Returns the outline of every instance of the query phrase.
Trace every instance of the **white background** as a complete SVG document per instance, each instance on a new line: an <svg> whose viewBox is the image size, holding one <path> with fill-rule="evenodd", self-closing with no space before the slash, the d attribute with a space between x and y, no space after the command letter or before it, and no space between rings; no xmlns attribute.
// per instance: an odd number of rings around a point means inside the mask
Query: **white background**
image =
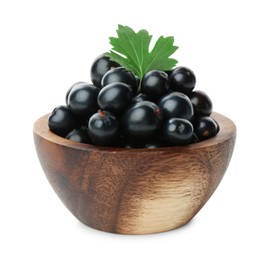
<svg viewBox="0 0 269 260"><path fill-rule="evenodd" d="M0 5L0 107L1 111L0 144L1 154L0 175L0 259L176 259L257 259L261 260L269 258L268 245L269 224L268 203L269 196L268 181L268 95L266 91L269 86L269 41L268 37L269 11L266 0L244 1L216 1L212 0L194 1L102 1L28 1L1 0ZM64 103L65 92L75 81L89 81L89 69L94 58L109 49L108 36L114 36L117 24L129 25L136 30L144 28L156 37L162 35L175 37L175 44L180 47L174 57L179 60L179 64L190 67L197 75L197 88L208 92L214 103L214 110L231 118L237 124L238 136L233 158L223 180L212 198L189 224L177 230L156 235L138 236L125 236L109 234L91 229L79 223L62 204L47 182L38 161L33 144L32 127L36 119L52 110L56 106Z"/></svg>

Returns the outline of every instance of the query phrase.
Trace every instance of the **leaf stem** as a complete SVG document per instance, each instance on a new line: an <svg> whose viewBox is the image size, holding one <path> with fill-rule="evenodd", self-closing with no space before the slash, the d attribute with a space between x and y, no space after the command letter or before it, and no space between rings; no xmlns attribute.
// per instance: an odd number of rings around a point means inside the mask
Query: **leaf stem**
<svg viewBox="0 0 269 260"><path fill-rule="evenodd" d="M141 91L141 80L140 78L139 83L137 90L137 94L139 94Z"/></svg>

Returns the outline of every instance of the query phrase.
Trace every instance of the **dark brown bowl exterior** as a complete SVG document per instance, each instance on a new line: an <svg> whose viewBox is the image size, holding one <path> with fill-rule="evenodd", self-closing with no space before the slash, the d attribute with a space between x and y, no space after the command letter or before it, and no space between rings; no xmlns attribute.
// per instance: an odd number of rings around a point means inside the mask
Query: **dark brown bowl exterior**
<svg viewBox="0 0 269 260"><path fill-rule="evenodd" d="M73 214L80 221L93 228L104 231L122 234L146 234L167 231L180 227L190 221L204 205L218 186L228 166L232 155L236 137L236 128L233 122L226 117L214 112L211 116L217 120L220 126L220 131L217 136L202 142L182 147L172 147L148 149L136 149L110 148L78 143L62 138L54 134L48 129L47 122L48 115L43 116L34 123L34 140L37 153L42 167L50 184L63 203Z"/></svg>

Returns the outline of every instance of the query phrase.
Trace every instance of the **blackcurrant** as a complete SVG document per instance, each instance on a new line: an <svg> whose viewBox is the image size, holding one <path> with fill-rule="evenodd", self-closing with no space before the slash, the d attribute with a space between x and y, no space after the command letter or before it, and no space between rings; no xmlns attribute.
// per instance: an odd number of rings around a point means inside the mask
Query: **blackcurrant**
<svg viewBox="0 0 269 260"><path fill-rule="evenodd" d="M73 113L78 117L80 121L84 121L89 119L92 114L96 113L98 109L97 98L99 92L99 88L96 87L91 84L86 83L82 83L73 87L70 92L68 96L68 100L67 102L68 106Z"/></svg>
<svg viewBox="0 0 269 260"><path fill-rule="evenodd" d="M178 92L173 92L169 94L162 97L158 104L158 105L162 110L166 119L169 119L173 117L187 119L187 120L191 120L194 114L193 107L191 102L188 96L182 93Z"/></svg>
<svg viewBox="0 0 269 260"><path fill-rule="evenodd" d="M130 71L122 67L116 67L118 68L114 68L105 73L105 74L102 79L101 83L102 87L103 87L111 83L119 82L124 83L131 86L132 89L134 94L136 93L137 89L137 80L134 74Z"/></svg>
<svg viewBox="0 0 269 260"><path fill-rule="evenodd" d="M159 99L162 96L168 93L169 87L169 83L168 76L165 72L157 70L153 70L146 73L143 77L141 81L141 92L147 95L151 100L155 101Z"/></svg>
<svg viewBox="0 0 269 260"><path fill-rule="evenodd" d="M170 87L175 91L181 92L187 94L191 92L194 88L196 83L196 79L195 75L191 69L184 67L178 67L174 69L173 70L170 75Z"/></svg>
<svg viewBox="0 0 269 260"><path fill-rule="evenodd" d="M205 92L197 90L198 91L192 91L189 95L189 97L193 105L195 116L209 116L212 112L212 102L208 95Z"/></svg>
<svg viewBox="0 0 269 260"><path fill-rule="evenodd" d="M64 137L72 130L77 127L77 123L75 117L69 108L65 106L57 106L52 112L49 116L48 121L48 125L50 130L56 134L62 137Z"/></svg>
<svg viewBox="0 0 269 260"><path fill-rule="evenodd" d="M91 67L90 74L92 83L96 86L96 87L101 88L101 81L105 73L111 69L115 67L119 67L119 64L115 63L117 62L112 61L107 57L103 55L101 55L96 58Z"/></svg>
<svg viewBox="0 0 269 260"><path fill-rule="evenodd" d="M73 88L81 84L88 84L85 82L77 82L72 85L71 86L66 93L65 100L67 106L68 104L68 98L70 93Z"/></svg>
<svg viewBox="0 0 269 260"><path fill-rule="evenodd" d="M91 139L92 143L96 145L107 146L115 146L117 141L119 138L119 124L117 119L111 112L99 110L98 112L91 116L91 117L88 123L88 133Z"/></svg>
<svg viewBox="0 0 269 260"><path fill-rule="evenodd" d="M215 120L213 118L206 116L202 116L204 117L196 117L196 118L193 124L194 128L194 132L200 141L210 138L214 136L218 133L219 129L219 127Z"/></svg>
<svg viewBox="0 0 269 260"><path fill-rule="evenodd" d="M142 142L147 142L153 139L155 135L159 132L162 122L162 112L160 108L154 103L149 101L143 101L137 103L129 108L123 116L122 122L123 132L127 137L133 141Z"/></svg>
<svg viewBox="0 0 269 260"><path fill-rule="evenodd" d="M189 144L192 139L193 135L193 126L188 120L180 118L171 118L164 123L163 130L163 137L166 142L173 145L184 145Z"/></svg>
<svg viewBox="0 0 269 260"><path fill-rule="evenodd" d="M82 128L78 129L74 129L70 132L67 134L65 138L75 142L86 143L90 143L90 139L86 128Z"/></svg>
<svg viewBox="0 0 269 260"><path fill-rule="evenodd" d="M102 88L99 93L97 99L99 106L102 110L105 110L118 114L124 110L130 103L132 99L133 95L132 94L132 90L130 86L124 83L117 82L115 83L111 83Z"/></svg>

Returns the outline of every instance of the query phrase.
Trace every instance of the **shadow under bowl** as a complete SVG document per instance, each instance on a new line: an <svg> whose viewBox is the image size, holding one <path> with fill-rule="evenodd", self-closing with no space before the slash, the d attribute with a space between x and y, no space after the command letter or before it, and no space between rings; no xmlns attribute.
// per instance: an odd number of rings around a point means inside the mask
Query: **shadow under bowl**
<svg viewBox="0 0 269 260"><path fill-rule="evenodd" d="M174 229L184 225L193 218L213 194L220 182L229 164L234 148L236 136L236 126L230 119L214 111L211 116L220 124L220 131L216 136L204 141L186 146L145 149L133 149L104 147L74 142L58 136L50 131L47 124L49 114L39 118L34 125L34 140L37 154L44 172L50 184L63 203L78 220L91 227L103 231L121 234L146 234L162 232Z"/></svg>

